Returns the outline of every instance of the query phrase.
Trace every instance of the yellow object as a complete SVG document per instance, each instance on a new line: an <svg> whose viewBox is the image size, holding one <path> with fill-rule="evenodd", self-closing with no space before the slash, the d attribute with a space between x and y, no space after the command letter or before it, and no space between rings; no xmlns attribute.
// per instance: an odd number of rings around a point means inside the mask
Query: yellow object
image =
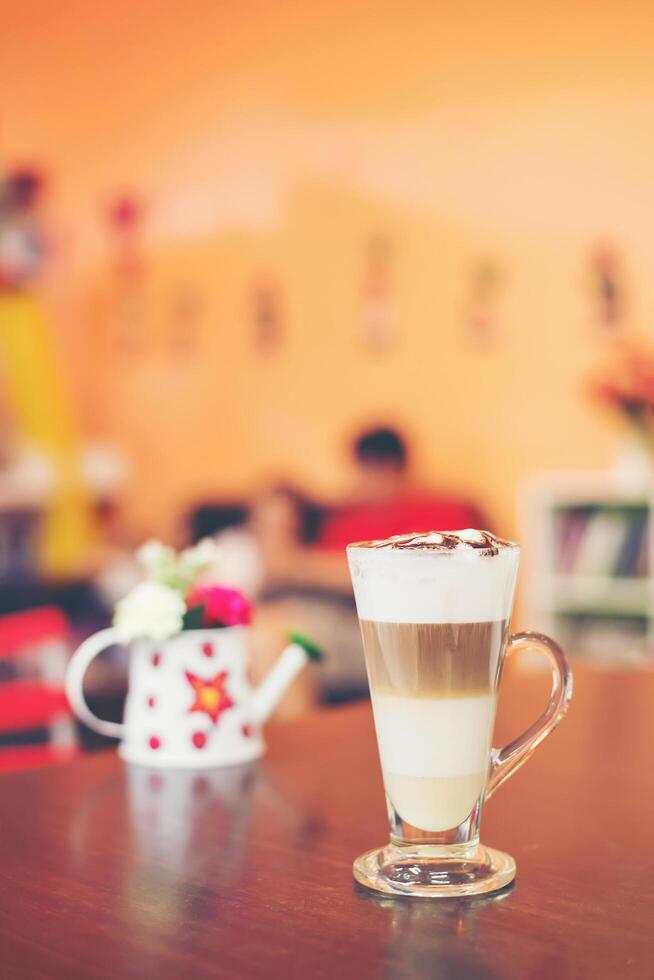
<svg viewBox="0 0 654 980"><path fill-rule="evenodd" d="M42 557L43 571L53 575L67 575L77 570L91 542L91 516L88 498L82 476L80 451L71 412L58 370L42 304L32 295L18 292L0 292L0 348L6 363L7 396L13 411L21 439L47 456L53 465L56 476L55 492L46 513Z"/></svg>

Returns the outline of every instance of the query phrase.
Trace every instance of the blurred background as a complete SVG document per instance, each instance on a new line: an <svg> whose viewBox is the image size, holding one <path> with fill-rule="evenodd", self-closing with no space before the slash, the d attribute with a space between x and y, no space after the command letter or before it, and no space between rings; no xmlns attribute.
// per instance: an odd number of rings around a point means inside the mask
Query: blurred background
<svg viewBox="0 0 654 980"><path fill-rule="evenodd" d="M567 3L313 3L43 2L4 3L0 44L0 610L6 701L0 746L16 765L43 760L43 739L72 751L80 744L57 685L71 645L110 620L113 605L135 582L133 549L152 536L180 546L213 534L224 544L223 576L258 600L255 659L261 670L277 651L279 633L292 620L313 633L333 656L313 690L298 691L289 712L362 694L366 684L341 550L350 539L477 522L524 545L524 567L515 624L547 629L576 656L647 667L652 658L652 473L654 184L652 10L647 2ZM100 663L90 684L97 711L119 715L124 679L120 654Z"/></svg>

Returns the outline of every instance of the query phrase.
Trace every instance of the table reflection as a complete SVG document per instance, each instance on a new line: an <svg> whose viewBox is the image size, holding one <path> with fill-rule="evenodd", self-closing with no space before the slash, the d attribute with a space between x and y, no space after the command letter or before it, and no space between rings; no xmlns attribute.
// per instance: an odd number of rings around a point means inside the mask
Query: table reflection
<svg viewBox="0 0 654 980"><path fill-rule="evenodd" d="M166 935L167 928L184 916L198 922L216 916L225 900L237 902L239 883L246 884L256 877L259 858L269 847L305 853L324 833L323 808L319 797L298 796L285 786L260 761L210 770L155 769L125 764L118 795L115 776L97 786L71 824L69 832L80 874L84 875L95 845L109 820L127 818L130 842L107 877L106 886L129 905L131 923L155 940L175 944L175 934ZM114 801L114 814L107 813L106 802L110 796ZM116 814L116 795L125 815Z"/></svg>
<svg viewBox="0 0 654 980"><path fill-rule="evenodd" d="M505 974L484 955L480 933L492 910L509 898L515 888L512 884L497 894L473 898L437 900L414 899L403 897L394 898L375 894L358 885L354 887L362 900L384 909L388 915L388 938L384 960L387 965L385 975L393 978L399 976L407 980L413 977L430 977L434 980L455 977L460 980L470 977L498 980Z"/></svg>

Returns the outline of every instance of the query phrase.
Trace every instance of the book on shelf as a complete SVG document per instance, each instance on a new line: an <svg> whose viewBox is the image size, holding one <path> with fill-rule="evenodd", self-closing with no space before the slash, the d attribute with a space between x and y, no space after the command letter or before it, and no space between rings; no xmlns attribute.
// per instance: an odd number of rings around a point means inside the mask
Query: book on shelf
<svg viewBox="0 0 654 980"><path fill-rule="evenodd" d="M613 573L618 576L634 576L638 574L638 565L645 563L647 547L646 518L643 513L635 513L630 518L623 544Z"/></svg>
<svg viewBox="0 0 654 980"><path fill-rule="evenodd" d="M623 546L625 535L625 522L621 515L610 512L598 512L589 519L579 547L574 569L575 573L579 575L595 576L610 575L615 567L618 555Z"/></svg>
<svg viewBox="0 0 654 980"><path fill-rule="evenodd" d="M643 510L608 508L604 510L572 509L559 515L557 530L556 553L556 573L564 575L594 576L601 577L636 577L648 574L647 512Z"/></svg>
<svg viewBox="0 0 654 980"><path fill-rule="evenodd" d="M564 515L559 521L559 542L557 560L557 570L562 573L569 574L573 572L577 556L586 527L589 515L585 513L572 512Z"/></svg>

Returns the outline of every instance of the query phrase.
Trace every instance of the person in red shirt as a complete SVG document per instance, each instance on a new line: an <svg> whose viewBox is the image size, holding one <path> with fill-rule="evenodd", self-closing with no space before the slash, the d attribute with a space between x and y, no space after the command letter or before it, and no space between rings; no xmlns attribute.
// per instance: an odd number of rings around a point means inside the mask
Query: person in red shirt
<svg viewBox="0 0 654 980"><path fill-rule="evenodd" d="M400 434L392 428L381 427L366 431L355 440L353 450L356 463L355 499L346 505L337 509L326 519L319 537L319 545L332 551L343 551L351 542L380 539L399 534L437 530L450 530L483 526L483 520L478 509L466 502L446 495L422 491L412 485L406 443Z"/></svg>
<svg viewBox="0 0 654 980"><path fill-rule="evenodd" d="M260 541L265 576L268 582L283 582L286 586L352 595L345 553L346 546L352 542L381 539L398 534L439 530L458 530L469 527L485 527L485 522L478 509L466 501L444 494L419 489L413 483L408 451L404 438L392 427L378 427L362 432L351 445L356 469L350 501L331 511L323 520L315 542L308 546L291 535Z"/></svg>

